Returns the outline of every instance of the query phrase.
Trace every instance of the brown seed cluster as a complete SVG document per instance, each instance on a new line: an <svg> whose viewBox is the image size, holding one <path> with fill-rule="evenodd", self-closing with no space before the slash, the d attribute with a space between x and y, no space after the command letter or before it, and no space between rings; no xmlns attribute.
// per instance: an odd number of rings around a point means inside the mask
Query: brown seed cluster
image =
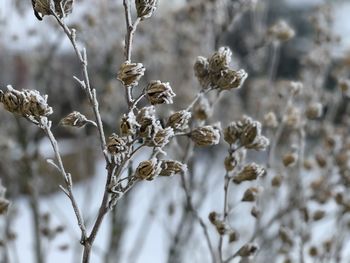
<svg viewBox="0 0 350 263"><path fill-rule="evenodd" d="M244 116L240 121L230 123L224 130L224 139L227 143L231 145L235 145L249 149L260 150L265 150L268 145L269 145L269 141L266 137L261 135L261 126L260 122L254 120L249 117Z"/></svg>
<svg viewBox="0 0 350 263"><path fill-rule="evenodd" d="M201 56L197 58L194 67L195 75L203 88L206 89L210 87L216 89L220 91L240 88L242 86L248 75L243 69L237 71L230 68L230 65L232 53L228 47L222 47L212 55L209 59Z"/></svg>
<svg viewBox="0 0 350 263"><path fill-rule="evenodd" d="M16 90L9 85L6 92L0 91L0 101L4 106L4 108L10 112L21 115L25 117L32 117L38 119L41 117L46 117L52 114L53 111L51 107L48 106L47 101L47 96L42 96L38 91L34 90L24 90L20 91Z"/></svg>

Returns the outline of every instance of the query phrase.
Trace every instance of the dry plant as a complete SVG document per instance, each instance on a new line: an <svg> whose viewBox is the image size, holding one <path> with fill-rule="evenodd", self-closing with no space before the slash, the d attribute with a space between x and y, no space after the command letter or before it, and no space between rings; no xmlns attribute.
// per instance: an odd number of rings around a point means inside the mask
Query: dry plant
<svg viewBox="0 0 350 263"><path fill-rule="evenodd" d="M0 100L5 110L24 118L44 132L50 142L56 158L46 160L61 174L63 185L58 185L71 203L80 232L80 243L83 247L82 262L91 262L91 252L98 247L95 240L107 215L115 210L141 181L154 181L158 177L178 176L185 197L182 204L169 204L169 223L176 207L180 216L176 230L170 236L167 262L188 262L186 247L196 236L205 246L205 254L201 255L201 262L272 262L345 262L343 258L348 247L347 233L349 225L350 198L347 194L349 183L349 161L350 155L348 107L340 105L347 102L350 92L349 57L334 67L330 52L331 47L340 40L331 30L332 19L331 11L327 6L318 8L310 21L314 28L315 36L312 42L312 52L304 55L297 81L279 78L278 70L284 49L298 34L285 20L278 20L270 25L259 25L251 30L259 36L255 39L243 34L242 38L257 64L263 64L257 54L262 50L270 49L269 66L261 79L258 75L248 76L247 70L237 68L238 55L234 67L231 60L233 55L229 47L219 47L225 32L230 30L247 10L254 12L264 11L264 5L251 1L209 1L205 4L191 0L175 19L180 19L184 12L213 21L213 33L210 37L215 49L209 56L198 56L193 66L193 73L200 88L188 105L177 105L176 96L171 84L163 80L147 80L148 84L142 87L147 71L142 63L133 59L134 36L139 26L153 23L151 17L157 10L157 0L135 0L135 9L130 0L123 0L126 29L124 44L124 58L115 77L123 86L125 107L120 117L113 116L120 128L105 136L104 120L111 120L110 115L104 118L100 106L105 107L104 100L98 98L96 90L90 82L87 51L77 40L77 31L66 24L66 16L73 16L73 0L32 0L34 14L41 21L46 16L53 18L65 34L80 64L82 75L73 77L86 95L92 114L73 111L58 121L61 126L83 129L93 129L100 145L100 153L105 162L105 184L98 211L92 218L92 228L88 227L84 209L79 206L73 191L73 182L77 176L69 172L63 159L57 138L54 134L52 115L56 106L48 105L48 97L35 90L18 90L9 85L6 90L0 91ZM155 195L144 221L142 229L130 256L130 262L136 262L146 235L145 229L153 219L158 202L168 201L166 188ZM227 119L217 119L224 110L215 115L215 109L222 107L227 93L244 93L243 105L228 124L221 126ZM201 149L217 145L221 166L209 174L198 172L202 157L214 160L215 156ZM65 229L61 226L52 226L49 215L45 215L35 228L50 240ZM213 187L220 188L221 203L203 217L204 200L212 199ZM327 236L317 234L325 231L318 223L328 219L335 221L334 232ZM0 183L0 215L7 212L10 202L5 197L4 187ZM39 219L37 204L38 192L33 188L31 196L35 218ZM39 235L36 250L38 263L44 262ZM35 181L35 172L29 159L26 164ZM329 78L333 78L335 89L326 89ZM193 51L181 50L185 55ZM114 261L107 256L105 262ZM173 109L169 110L171 104L175 104Z"/></svg>

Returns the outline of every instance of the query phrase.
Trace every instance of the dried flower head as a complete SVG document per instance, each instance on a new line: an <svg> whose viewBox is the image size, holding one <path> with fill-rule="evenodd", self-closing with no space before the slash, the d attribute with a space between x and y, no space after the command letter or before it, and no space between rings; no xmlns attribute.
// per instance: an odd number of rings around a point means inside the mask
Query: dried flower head
<svg viewBox="0 0 350 263"><path fill-rule="evenodd" d="M185 172L187 170L187 166L184 164L178 161L174 160L162 160L161 163L161 171L159 175L162 176L172 176L172 175Z"/></svg>
<svg viewBox="0 0 350 263"><path fill-rule="evenodd" d="M73 0L55 0L53 1L53 5L51 7L51 1L49 0L32 0L33 7L35 12L35 14L40 21L44 15L52 15L52 12L54 12L61 18L65 17L66 16L70 13L72 12L73 6Z"/></svg>
<svg viewBox="0 0 350 263"><path fill-rule="evenodd" d="M158 162L158 160L154 158L154 159L143 161L139 164L136 170L136 177L142 180L152 180L157 176L159 175L162 169L161 168L161 162Z"/></svg>
<svg viewBox="0 0 350 263"><path fill-rule="evenodd" d="M238 241L240 236L238 232L232 229L231 228L229 235L229 243L232 243Z"/></svg>
<svg viewBox="0 0 350 263"><path fill-rule="evenodd" d="M149 101L152 105L159 104L171 104L173 103L173 99L176 95L172 90L171 86L168 82L164 83L160 82L162 81L156 80L158 81L153 81L147 86L146 90L146 94Z"/></svg>
<svg viewBox="0 0 350 263"><path fill-rule="evenodd" d="M119 164L124 157L127 150L126 140L123 138L114 133L108 138L107 145L107 153L108 151L110 161L112 161L117 164Z"/></svg>
<svg viewBox="0 0 350 263"><path fill-rule="evenodd" d="M278 233L280 238L282 241L284 243L289 244L287 245L292 246L294 243L293 239L294 240L292 231L289 229L283 226L281 226Z"/></svg>
<svg viewBox="0 0 350 263"><path fill-rule="evenodd" d="M315 102L310 104L309 104L307 108L305 113L307 118L311 120L316 119L322 116L323 111L323 107L321 103Z"/></svg>
<svg viewBox="0 0 350 263"><path fill-rule="evenodd" d="M153 134L155 135L151 137L147 140L146 144L149 146L154 147L159 147L161 148L168 144L170 140L170 138L174 136L174 132L172 128L170 127L168 127L164 129L159 129Z"/></svg>
<svg viewBox="0 0 350 263"><path fill-rule="evenodd" d="M142 19L150 18L156 10L158 2L157 0L135 0L135 3L137 12L137 16Z"/></svg>
<svg viewBox="0 0 350 263"><path fill-rule="evenodd" d="M201 97L195 105L193 111L193 117L198 120L206 120L210 117L212 113L212 109L209 102L207 98L203 97Z"/></svg>
<svg viewBox="0 0 350 263"><path fill-rule="evenodd" d="M302 124L302 117L300 109L296 107L292 106L291 106L289 107L288 108L286 114L283 118L283 121L289 128L294 129L298 129Z"/></svg>
<svg viewBox="0 0 350 263"><path fill-rule="evenodd" d="M248 149L263 150L269 145L269 141L266 137L261 135L261 126L260 122L253 120L245 115L240 121L230 123L224 130L224 138L227 143L232 144L238 144L247 148Z"/></svg>
<svg viewBox="0 0 350 263"><path fill-rule="evenodd" d="M248 76L248 74L242 69L237 71L230 69L225 69L227 70L222 70L220 73L220 77L216 79L216 77L213 82L218 89L223 90L237 89L241 87Z"/></svg>
<svg viewBox="0 0 350 263"><path fill-rule="evenodd" d="M79 128L84 126L89 123L95 126L96 126L96 123L87 119L84 115L79 112L75 111L72 111L74 112L70 113L60 121L60 124L64 126L68 126L77 127Z"/></svg>
<svg viewBox="0 0 350 263"><path fill-rule="evenodd" d="M266 172L264 168L260 166L255 163L252 163L245 166L244 167L234 178L233 176L233 182L237 184L239 184L244 181L251 181L255 180L259 177L265 175Z"/></svg>
<svg viewBox="0 0 350 263"><path fill-rule="evenodd" d="M235 155L230 155L226 157L224 161L225 169L229 172L234 170L238 163L238 161Z"/></svg>
<svg viewBox="0 0 350 263"><path fill-rule="evenodd" d="M282 42L287 41L294 37L295 36L295 32L294 29L289 26L286 22L287 21L280 20L275 24L271 26L268 30L268 35L272 37L275 40L281 41Z"/></svg>
<svg viewBox="0 0 350 263"><path fill-rule="evenodd" d="M270 112L266 114L265 113L264 120L264 126L268 128L276 128L278 125L278 121L275 113L274 112Z"/></svg>
<svg viewBox="0 0 350 263"><path fill-rule="evenodd" d="M220 137L220 128L216 126L211 126L207 126L199 127L194 129L191 133L190 136L191 138L197 146L206 146L215 145L219 143Z"/></svg>
<svg viewBox="0 0 350 263"><path fill-rule="evenodd" d="M169 116L166 126L169 127L173 128L176 131L183 131L187 129L188 129L188 123L191 117L191 112L190 112L186 110L182 110L174 113Z"/></svg>
<svg viewBox="0 0 350 263"><path fill-rule="evenodd" d="M136 117L132 111L131 110L128 114L124 114L120 121L120 131L123 136L132 135L133 135L137 132L137 128L141 127L140 126L138 122L136 121Z"/></svg>
<svg viewBox="0 0 350 263"><path fill-rule="evenodd" d="M232 51L227 47L221 47L220 49L213 54L209 60L209 71L212 73L218 73L222 70L224 70L228 68L231 61Z"/></svg>
<svg viewBox="0 0 350 263"><path fill-rule="evenodd" d="M139 81L144 74L145 70L145 69L142 63L132 63L129 61L125 61L121 66L117 75L117 79L121 81L125 86L137 86Z"/></svg>
<svg viewBox="0 0 350 263"><path fill-rule="evenodd" d="M208 87L210 83L209 65L209 61L207 58L200 56L197 58L193 68L194 70L195 75L197 78L200 84L203 88L207 88Z"/></svg>
<svg viewBox="0 0 350 263"><path fill-rule="evenodd" d="M252 243L248 243L244 245L239 249L238 254L239 256L244 257L249 257L255 254L255 253L259 248L257 244Z"/></svg>
<svg viewBox="0 0 350 263"><path fill-rule="evenodd" d="M293 96L299 95L302 92L303 88L303 83L298 81L292 81L289 83L289 87L288 87L290 91L290 94Z"/></svg>
<svg viewBox="0 0 350 263"><path fill-rule="evenodd" d="M35 90L25 90L19 91L14 89L10 86L8 86L7 91L3 92L1 90L0 97L0 102L3 103L5 109L13 113L19 114L26 117L32 117L36 118L45 117L49 116L53 112L51 107L48 106L47 101L47 95L41 96L39 92Z"/></svg>

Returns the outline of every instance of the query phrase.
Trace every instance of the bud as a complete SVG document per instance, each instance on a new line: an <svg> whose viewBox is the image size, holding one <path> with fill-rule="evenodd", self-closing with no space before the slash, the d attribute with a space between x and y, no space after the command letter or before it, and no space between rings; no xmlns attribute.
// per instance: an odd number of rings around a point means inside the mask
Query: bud
<svg viewBox="0 0 350 263"><path fill-rule="evenodd" d="M168 127L172 127L175 131L183 131L187 129L188 129L188 123L191 117L191 112L190 112L186 110L182 110L172 114L168 119L166 126Z"/></svg>
<svg viewBox="0 0 350 263"><path fill-rule="evenodd" d="M79 112L75 111L73 111L73 112L69 114L60 121L60 124L64 126L69 126L76 127L80 128L89 123L95 126L96 126L96 123L87 119L84 115Z"/></svg>
<svg viewBox="0 0 350 263"><path fill-rule="evenodd" d="M241 87L248 76L248 74L242 69L238 71L236 71L229 69L225 69L227 70L222 70L220 73L220 77L216 80L215 78L214 82L215 86L217 86L218 89L223 90L228 90L232 89L239 88Z"/></svg>
<svg viewBox="0 0 350 263"><path fill-rule="evenodd" d="M259 248L257 244L252 243L248 243L244 245L239 249L238 254L239 256L244 257L249 257L253 255Z"/></svg>
<svg viewBox="0 0 350 263"><path fill-rule="evenodd" d="M171 104L173 103L173 99L176 95L172 90L170 85L168 82L164 83L160 82L162 81L156 80L158 81L153 81L147 86L146 91L146 95L148 99L152 105L159 104Z"/></svg>
<svg viewBox="0 0 350 263"><path fill-rule="evenodd" d="M264 175L266 172L264 168L260 166L255 163L252 163L247 165L234 177L233 178L233 182L237 184L239 184L244 181L251 181L255 180L259 177Z"/></svg>
<svg viewBox="0 0 350 263"><path fill-rule="evenodd" d="M289 26L286 22L286 21L281 20L269 28L268 33L273 39L283 42L289 40L295 36L295 32L294 29Z"/></svg>
<svg viewBox="0 0 350 263"><path fill-rule="evenodd" d="M217 73L228 68L229 64L231 60L232 53L230 49L227 47L222 47L217 51L215 52L209 60L209 71L212 73Z"/></svg>
<svg viewBox="0 0 350 263"><path fill-rule="evenodd" d="M208 125L208 126L199 127L194 129L191 133L190 136L197 146L204 146L215 145L219 143L220 137L220 129L217 127Z"/></svg>
<svg viewBox="0 0 350 263"><path fill-rule="evenodd" d="M157 176L159 175L161 171L160 162L159 162L155 159L151 159L153 160L149 160L141 162L138 166L136 170L136 177L142 180L152 180Z"/></svg>
<svg viewBox="0 0 350 263"><path fill-rule="evenodd" d="M267 113L264 117L264 125L269 128L277 128L278 124L277 118L275 113L274 112L271 112Z"/></svg>
<svg viewBox="0 0 350 263"><path fill-rule="evenodd" d="M135 0L135 3L137 12L137 16L142 19L150 18L156 10L158 2L157 0Z"/></svg>
<svg viewBox="0 0 350 263"><path fill-rule="evenodd" d="M312 120L321 117L323 112L323 107L321 103L313 102L315 103L311 103L307 108L305 113L307 118Z"/></svg>
<svg viewBox="0 0 350 263"><path fill-rule="evenodd" d="M142 63L132 63L129 61L127 61L122 64L118 73L117 78L119 80L126 86L137 86L139 81L144 74L145 70Z"/></svg>
<svg viewBox="0 0 350 263"><path fill-rule="evenodd" d="M197 58L193 68L194 68L194 72L200 84L203 88L207 88L208 87L210 83L209 66L209 62L207 58L201 56L197 57Z"/></svg>
<svg viewBox="0 0 350 263"><path fill-rule="evenodd" d="M161 163L161 171L159 175L162 176L172 176L172 175L184 172L187 170L187 166L178 161L174 160L162 160Z"/></svg>

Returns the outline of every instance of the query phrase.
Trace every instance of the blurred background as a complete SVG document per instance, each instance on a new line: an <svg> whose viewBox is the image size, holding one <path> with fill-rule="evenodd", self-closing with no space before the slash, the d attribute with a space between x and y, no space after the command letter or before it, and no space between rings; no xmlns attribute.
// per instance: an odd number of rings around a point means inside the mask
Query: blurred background
<svg viewBox="0 0 350 263"><path fill-rule="evenodd" d="M350 2L346 0L159 0L159 7L153 17L140 24L135 35L132 59L136 62L142 62L147 69L139 87L144 87L150 80L157 79L170 82L177 95L172 110L180 110L190 103L201 88L194 75L193 65L197 56L208 57L221 46L229 46L233 53L232 64L234 68L244 68L250 76L242 89L209 98L209 101L220 101L208 117L209 122L218 121L224 126L246 114L260 120L271 110L279 113L285 101L283 88L289 80L303 80L306 91L306 103L313 100L315 92L324 105L330 124L339 125L348 133L348 97L334 95L339 79L349 78L350 54ZM49 105L53 107L53 131L61 146L65 165L73 176L77 198L87 222L92 223L96 216L102 194L105 177L103 157L100 153L95 129L88 127L76 130L59 126L59 121L68 113L77 110L92 119L92 113L85 95L72 76L80 76L80 66L68 41L51 16L39 22L34 15L30 0L0 0L0 87L3 91L9 83L17 89L36 89L48 96ZM0 262L27 263L38 262L38 252L42 254L42 262L80 262L81 250L79 231L69 201L57 186L62 183L59 174L47 164L46 159L54 157L51 147L42 131L22 119L15 117L0 107L0 177L11 205L6 215L0 215ZM184 195L179 178L175 176L168 180L161 178L150 183L142 183L133 189L109 215L97 238L91 262L211 262L201 230L185 212ZM75 0L73 13L67 18L67 24L76 29L78 42L87 49L91 85L97 89L106 135L119 129L119 118L126 110L123 87L115 76L124 59L125 16L122 1L110 0ZM208 220L209 212L222 206L222 194L225 151L215 147L197 150L193 168L193 188L195 205L207 224L214 243L219 238ZM235 209L232 215L232 224L241 231L242 241L251 234L255 219L249 215L250 204L237 204L244 190L240 185L231 195ZM333 201L310 203L311 210L321 204L330 215L317 225L309 245L315 240L327 240L339 218L332 214L335 210ZM298 248L286 253L270 238L269 249L259 254L255 262L300 262ZM311 123L308 131L306 155L313 159L314 152L322 152L323 133L319 131L324 123L323 119ZM306 252L305 262L350 262L348 230L342 229L342 246L337 250L339 257L326 257L321 261ZM285 42L276 44L267 33L270 27L280 20L286 21L295 32L295 37ZM247 157L265 163L267 154L254 154ZM268 200L276 200L284 193L271 192ZM228 256L243 243L227 246ZM305 180L309 183L320 174L317 169ZM287 139L280 146L281 153L292 144ZM164 107L159 114L163 118L170 113L169 107ZM273 131L266 130L267 136L273 136ZM274 206L267 206L267 211L274 211ZM272 229L269 233L272 237L276 231ZM347 189L337 184L336 188Z"/></svg>

